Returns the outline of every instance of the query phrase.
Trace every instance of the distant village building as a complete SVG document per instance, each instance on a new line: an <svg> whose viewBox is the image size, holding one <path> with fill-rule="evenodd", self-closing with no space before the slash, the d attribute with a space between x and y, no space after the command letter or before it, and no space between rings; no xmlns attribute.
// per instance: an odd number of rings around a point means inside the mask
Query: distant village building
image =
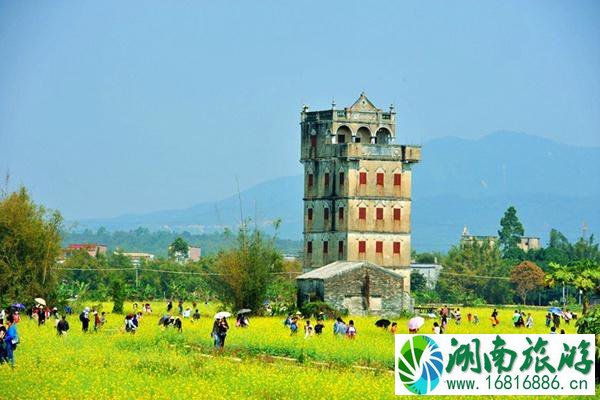
<svg viewBox="0 0 600 400"><path fill-rule="evenodd" d="M147 261L152 260L156 257L153 254L140 252L128 252L124 253L120 253L122 254L131 260L131 264L135 267L139 267L142 263L143 261Z"/></svg>
<svg viewBox="0 0 600 400"><path fill-rule="evenodd" d="M492 245L496 245L500 237L496 236L481 236L473 235L469 234L467 227L465 226L462 233L460 241L461 245L466 244L470 244L476 242L480 245L486 242ZM522 236L517 246L521 249L526 252L530 250L535 250L541 247L539 237L532 237Z"/></svg>
<svg viewBox="0 0 600 400"><path fill-rule="evenodd" d="M73 251L83 250L87 251L89 255L95 258L99 254L106 254L108 249L106 245L98 244L69 244L65 252L67 258Z"/></svg>
<svg viewBox="0 0 600 400"><path fill-rule="evenodd" d="M436 285L439 278L440 273L444 266L436 263L428 264L430 263L412 263L410 267L412 272L417 272L424 276L426 280L426 287L429 289L434 289Z"/></svg>
<svg viewBox="0 0 600 400"><path fill-rule="evenodd" d="M188 260L192 261L193 262L200 260L201 256L201 248L198 246L188 246Z"/></svg>
<svg viewBox="0 0 600 400"><path fill-rule="evenodd" d="M334 102L330 110L310 112L306 105L301 112L301 161L304 166L304 247L303 270L305 274L298 277L298 305L312 299L327 300L340 295L335 286L323 286L323 292L312 291L316 286L309 282L320 276L319 268L332 269L329 264L339 261L351 262L352 268L340 267L335 269L337 274L365 274L345 295L351 313L379 312L369 305L378 303L364 296L370 292L382 296L383 288L378 286L380 280L365 279L369 273L379 273L383 268L389 273L384 276L398 281L397 291L388 295L393 299L407 298L410 291L411 215L411 165L420 161L421 147L392 144L396 136L396 114L391 106L388 112L377 108L363 93L351 107L336 110ZM385 305L387 297L380 297L384 303L380 310L407 308L407 301L399 305L397 300L392 301L393 305ZM364 285L368 285L360 290L364 299L360 302L350 299L357 296L357 285Z"/></svg>
<svg viewBox="0 0 600 400"><path fill-rule="evenodd" d="M173 254L174 259L178 262L183 263L190 261L193 262L200 260L201 256L201 246L196 246L188 245L188 249L187 254L183 254L178 251ZM171 248L169 245L169 249Z"/></svg>

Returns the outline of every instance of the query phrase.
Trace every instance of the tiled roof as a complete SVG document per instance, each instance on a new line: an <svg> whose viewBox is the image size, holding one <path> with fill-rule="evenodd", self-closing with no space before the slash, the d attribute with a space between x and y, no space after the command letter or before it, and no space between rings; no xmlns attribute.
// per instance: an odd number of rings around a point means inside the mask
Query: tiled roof
<svg viewBox="0 0 600 400"><path fill-rule="evenodd" d="M351 261L337 261L317 269L307 272L297 277L296 279L328 279L359 268L367 268L377 270L394 276L399 278L403 278L403 276L389 269L364 261L359 261L355 262Z"/></svg>

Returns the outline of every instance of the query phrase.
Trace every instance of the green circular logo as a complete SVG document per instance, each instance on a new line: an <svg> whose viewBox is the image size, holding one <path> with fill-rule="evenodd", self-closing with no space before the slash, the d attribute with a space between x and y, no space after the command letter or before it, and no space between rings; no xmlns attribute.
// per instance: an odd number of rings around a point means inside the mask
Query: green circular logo
<svg viewBox="0 0 600 400"><path fill-rule="evenodd" d="M430 392L439 384L443 369L443 355L437 343L432 339L426 336L418 335L406 341L400 351L397 362L399 378L407 389L414 394L426 394Z"/></svg>

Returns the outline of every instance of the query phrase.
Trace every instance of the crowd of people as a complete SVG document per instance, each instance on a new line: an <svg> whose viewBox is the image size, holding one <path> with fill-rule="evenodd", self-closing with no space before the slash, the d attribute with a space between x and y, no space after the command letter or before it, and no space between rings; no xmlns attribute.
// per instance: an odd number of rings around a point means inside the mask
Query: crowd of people
<svg viewBox="0 0 600 400"><path fill-rule="evenodd" d="M350 320L347 325L341 317L338 317L333 324L333 334L338 337L346 337L349 339L354 339L357 334L357 330L353 320ZM308 318L304 320L304 337L308 338L314 335L320 336L319 335L323 334L325 327L325 317L323 313L318 313L316 320L316 324L313 326ZM289 314L284 321L284 327L290 330L290 335L293 336L297 335L299 330L299 321L304 319L300 313L295 315Z"/></svg>
<svg viewBox="0 0 600 400"><path fill-rule="evenodd" d="M21 304L15 304L7 311L0 309L0 364L7 363L14 367L14 353L19 342L17 331L17 323L21 320L20 311L26 308ZM69 305L61 315L56 307L52 308L42 304L38 304L25 311L29 318L37 322L38 327L46 325L51 319L59 337L66 335L71 328L66 317L74 312ZM291 336L297 336L302 328L306 340L314 335L319 336L326 332L326 319L323 313L317 314L315 324L298 312L294 314L288 314L283 324L289 331ZM173 300L168 302L167 311L159 320L158 325L166 329L171 327L182 333L183 319L189 319L191 323L200 320L201 316L196 302L191 303L195 312L191 313L192 307L184 307L184 303L181 299L177 304L177 311L174 310ZM449 321L453 321L456 326L462 324L463 318L460 308L450 308L445 305L438 310L429 309L424 316L434 319L432 334L442 334L447 332ZM93 322L93 332L98 332L107 321L105 313L86 306L79 315L82 333L88 333ZM565 333L565 329L560 329L561 322L568 324L577 317L575 313L551 308L545 317L545 326L550 329L550 333ZM215 316L211 334L215 349L222 351L229 328L227 320L229 313L222 312ZM133 303L133 312L126 315L123 328L125 332L133 334L139 329L140 321L144 315L152 314L151 303L144 303L140 309L139 304ZM336 317L332 325L332 334L337 337L344 337L351 340L357 338L357 329L353 320L346 322L340 317ZM532 314L516 308L511 318L514 328L533 329L534 321ZM397 322L381 319L376 324L392 334L400 333ZM248 315L249 310L243 310L237 314L235 327L244 328L249 327L250 323ZM491 327L500 325L499 309L493 309L490 318ZM480 321L478 314L469 312L466 316L467 324L478 325ZM409 333L417 333L424 323L424 318L416 317L421 319L420 325L411 326L411 320L408 327Z"/></svg>

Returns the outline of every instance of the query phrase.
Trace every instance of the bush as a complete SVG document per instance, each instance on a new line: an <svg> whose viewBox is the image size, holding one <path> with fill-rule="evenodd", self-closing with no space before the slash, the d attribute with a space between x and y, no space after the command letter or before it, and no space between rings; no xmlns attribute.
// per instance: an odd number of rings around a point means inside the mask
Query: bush
<svg viewBox="0 0 600 400"><path fill-rule="evenodd" d="M596 372L595 374L597 382L600 382L600 307L596 307L587 313L577 320L576 327L577 325L577 332L580 334L595 334L596 342Z"/></svg>
<svg viewBox="0 0 600 400"><path fill-rule="evenodd" d="M302 306L300 310L304 316L316 316L321 312L329 318L334 318L340 315L344 315L344 312L342 310L338 310L332 307L326 303L317 301L318 302L310 302L306 303Z"/></svg>

